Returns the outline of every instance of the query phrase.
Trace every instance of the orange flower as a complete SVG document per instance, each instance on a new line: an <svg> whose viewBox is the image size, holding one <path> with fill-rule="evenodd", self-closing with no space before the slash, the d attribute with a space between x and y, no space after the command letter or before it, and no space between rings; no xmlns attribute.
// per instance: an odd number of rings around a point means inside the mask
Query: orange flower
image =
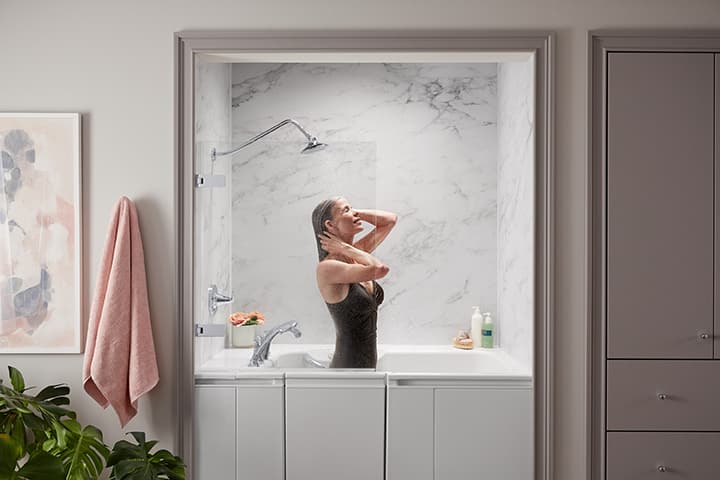
<svg viewBox="0 0 720 480"><path fill-rule="evenodd" d="M257 311L253 311L248 314L247 315L247 320L245 324L248 325L256 325L254 324L260 325L264 323L265 319L263 315L259 312Z"/></svg>
<svg viewBox="0 0 720 480"><path fill-rule="evenodd" d="M261 313L257 311L253 311L248 313L242 312L236 312L229 316L228 319L229 322L236 326L241 326L260 325L264 323L265 319Z"/></svg>
<svg viewBox="0 0 720 480"><path fill-rule="evenodd" d="M234 325L238 326L239 325L243 325L247 320L246 314L242 312L235 312L228 317L228 321Z"/></svg>

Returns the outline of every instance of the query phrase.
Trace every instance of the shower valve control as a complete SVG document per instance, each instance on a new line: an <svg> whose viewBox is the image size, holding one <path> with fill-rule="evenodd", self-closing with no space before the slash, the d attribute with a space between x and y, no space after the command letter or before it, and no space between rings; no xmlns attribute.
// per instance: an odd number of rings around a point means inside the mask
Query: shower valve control
<svg viewBox="0 0 720 480"><path fill-rule="evenodd" d="M218 309L218 305L228 304L233 302L233 296L229 296L224 294L219 293L217 286L214 284L208 288L208 309L210 316L214 315Z"/></svg>

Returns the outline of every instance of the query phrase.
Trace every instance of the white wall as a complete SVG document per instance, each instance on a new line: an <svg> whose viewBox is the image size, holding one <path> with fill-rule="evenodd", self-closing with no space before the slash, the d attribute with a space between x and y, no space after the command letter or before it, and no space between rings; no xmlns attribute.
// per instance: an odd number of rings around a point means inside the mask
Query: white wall
<svg viewBox="0 0 720 480"><path fill-rule="evenodd" d="M498 341L502 348L531 372L533 344L534 264L533 246L534 240L534 147L535 143L534 118L534 58L523 62L503 63L498 66L498 193L497 207L498 211L497 234L498 239L497 280L498 302L496 319L499 324Z"/></svg>
<svg viewBox="0 0 720 480"><path fill-rule="evenodd" d="M48 1L4 0L0 6L0 111L78 111L84 113L84 242L86 285L83 292L87 312L111 207L123 193L137 200L145 242L151 308L159 355L160 385L140 403L140 414L127 428L144 430L170 448L175 438L176 315L176 264L173 192L173 31L215 29L444 29L540 29L557 31L556 62L556 261L554 267L556 286L555 344L556 480L578 480L586 477L586 372L587 338L584 276L586 249L586 155L588 30L600 28L705 28L718 27L720 4L715 0L680 2L673 0L607 0L594 2L573 0L489 0L473 2L465 0L427 0L420 5L413 0L348 2L321 0L260 2L168 0L141 2L137 0L109 3L86 0L62 2ZM65 381L73 388L72 402L82 421L102 427L109 443L123 436L114 414L100 410L81 390L81 355L16 355L0 357L0 366L10 363L22 369L34 386Z"/></svg>
<svg viewBox="0 0 720 480"><path fill-rule="evenodd" d="M398 224L373 254L390 266L390 273L378 282L386 293L378 313L378 342L385 344L449 344L460 329L469 330L472 305L481 305L483 310L496 311L496 287L497 63L458 64L361 63L309 64L237 64L233 66L233 143L238 145L287 117L293 118L329 146L323 150L302 156L305 138L290 125L239 152L231 159L233 176L233 276L237 311L261 310L271 326L297 319L303 335L299 342L334 344L335 326L317 289L315 270L318 260L310 214L320 201L342 194L355 208L387 210L398 214ZM280 336L277 342L298 342L291 336Z"/></svg>
<svg viewBox="0 0 720 480"><path fill-rule="evenodd" d="M200 290L195 306L195 317L198 323L224 323L231 310L231 305L219 305L214 315L209 311L207 301L207 289L214 283L220 293L229 295L232 289L230 263L228 259L231 250L230 239L232 221L229 184L227 188L205 188L197 190L195 211L197 228L195 234L196 250L207 253L195 258L195 278ZM226 64L197 62L195 71L196 79L195 114L195 137L197 165L196 171L207 176L223 175L229 180L228 162L211 160L211 147L225 152L232 143L231 87L231 66ZM225 346L225 338L196 338L194 359L196 368Z"/></svg>

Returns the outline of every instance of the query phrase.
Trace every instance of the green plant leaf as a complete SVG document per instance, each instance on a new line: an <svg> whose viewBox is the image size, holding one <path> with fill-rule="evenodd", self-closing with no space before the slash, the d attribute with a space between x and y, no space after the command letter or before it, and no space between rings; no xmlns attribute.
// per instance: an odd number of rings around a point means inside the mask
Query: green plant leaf
<svg viewBox="0 0 720 480"><path fill-rule="evenodd" d="M75 419L76 417L76 413L67 409L61 407L48 402L42 402L43 409L51 413L55 416L59 418L67 416L68 418Z"/></svg>
<svg viewBox="0 0 720 480"><path fill-rule="evenodd" d="M61 422L63 426L67 428L65 437L66 447L54 449L51 453L57 456L62 462L67 480L77 480L94 479L98 477L102 471L109 454L108 447L102 442L102 434L96 427L89 425L83 428L76 420L68 419Z"/></svg>
<svg viewBox="0 0 720 480"><path fill-rule="evenodd" d="M62 435L66 428L57 429L53 427L53 423L57 423L65 419L74 419L76 414L70 410L54 403L69 405L69 399L65 395L69 394L69 387L61 384L53 385L43 388L35 397L25 393L28 389L21 372L13 367L9 367L13 389L0 384L0 431L9 433L18 442L23 446L23 456L28 453L31 457L35 452L43 451L50 452L59 449L57 435Z"/></svg>
<svg viewBox="0 0 720 480"><path fill-rule="evenodd" d="M70 391L69 387L65 384L54 384L56 385L51 385L44 388L34 397L38 400L47 400L68 395Z"/></svg>
<svg viewBox="0 0 720 480"><path fill-rule="evenodd" d="M23 419L21 415L17 415L14 423L12 427L11 435L14 440L20 445L21 449L21 458L26 452L26 434L25 429L23 423Z"/></svg>
<svg viewBox="0 0 720 480"><path fill-rule="evenodd" d="M126 459L119 462L113 469L116 480L129 480L152 479L148 463L141 459Z"/></svg>
<svg viewBox="0 0 720 480"><path fill-rule="evenodd" d="M106 465L111 468L111 480L185 480L185 466L180 458L165 449L151 454L158 442L154 440L146 441L145 432L131 432L136 444L122 440L116 443L111 453L103 441L102 433L92 425L84 427L78 422L76 413L65 406L70 405L69 388L66 384L49 385L43 388L34 396L24 393L29 390L20 371L9 366L12 388L0 382L0 480L97 480Z"/></svg>
<svg viewBox="0 0 720 480"><path fill-rule="evenodd" d="M70 404L69 387L63 383L43 387L35 397L24 392L28 391L21 373L16 369L10 368L12 388L0 383L0 431L4 435L0 452L0 480L95 480L102 474L109 452L108 447L103 443L102 434L98 429L90 425L83 428L74 411L63 407ZM22 468L16 472L19 462L23 463Z"/></svg>
<svg viewBox="0 0 720 480"><path fill-rule="evenodd" d="M53 420L52 425L54 436L52 439L57 447L63 449L67 446L67 437L68 431L60 422Z"/></svg>
<svg viewBox="0 0 720 480"><path fill-rule="evenodd" d="M10 474L14 472L18 461L22 455L22 447L16 440L6 433L0 433L0 478L10 478Z"/></svg>
<svg viewBox="0 0 720 480"><path fill-rule="evenodd" d="M30 457L27 462L18 472L18 477L29 480L57 480L63 478L64 472L62 462L54 456L46 452L40 451Z"/></svg>
<svg viewBox="0 0 720 480"><path fill-rule="evenodd" d="M147 457L144 450L141 446L136 445L124 440L120 440L114 445L111 453L108 459L107 465L110 467L115 465L123 460L130 459L140 459L144 461Z"/></svg>
<svg viewBox="0 0 720 480"><path fill-rule="evenodd" d="M145 451L145 452L149 454L150 450L159 442L155 440L152 441L149 441L144 443L143 447Z"/></svg>
<svg viewBox="0 0 720 480"><path fill-rule="evenodd" d="M74 419L67 419L62 421L62 425L66 427L65 428L72 433L79 435L82 431L82 427L78 421Z"/></svg>
<svg viewBox="0 0 720 480"><path fill-rule="evenodd" d="M69 405L70 401L69 398L65 397L56 397L58 398L53 398L49 400L48 401L54 405L58 406L63 405Z"/></svg>
<svg viewBox="0 0 720 480"><path fill-rule="evenodd" d="M20 371L12 366L8 366L9 374L12 386L15 391L20 393L24 392L25 388L25 384L24 379Z"/></svg>
<svg viewBox="0 0 720 480"><path fill-rule="evenodd" d="M129 432L135 439L137 443L142 447L145 443L146 436L144 432L132 431L134 432Z"/></svg>
<svg viewBox="0 0 720 480"><path fill-rule="evenodd" d="M150 455L150 451L158 442L154 440L146 442L144 432L130 432L138 444L133 444L124 440L116 442L110 455L107 465L112 468L111 480L156 480L160 479L185 480L185 466L180 458L172 455L168 450L162 450Z"/></svg>

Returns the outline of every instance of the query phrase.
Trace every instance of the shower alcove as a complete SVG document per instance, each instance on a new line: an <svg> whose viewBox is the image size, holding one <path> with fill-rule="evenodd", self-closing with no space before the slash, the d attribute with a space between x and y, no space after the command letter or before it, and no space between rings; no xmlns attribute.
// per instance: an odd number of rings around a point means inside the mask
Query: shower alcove
<svg viewBox="0 0 720 480"><path fill-rule="evenodd" d="M471 34L376 35L368 32L347 37L330 34L222 33L190 32L178 34L178 195L182 250L181 404L182 450L197 478L224 475L234 478L325 479L342 467L350 478L472 478L484 464L471 458L457 465L480 446L493 455L485 463L486 471L517 480L549 478L549 329L551 288L548 272L550 245L550 36ZM392 269L381 282L387 296L378 310L378 363L376 369L340 370L309 368L302 358L314 358L317 367L331 358L336 332L315 283L316 250L309 214L320 201L340 194L356 208L389 210L399 215L396 227L374 253ZM260 330L296 320L303 337L277 336L262 367L247 367L253 349L232 348L227 318L233 311L261 310L268 322ZM459 330L468 330L473 304L491 312L496 324L495 349L463 352L448 347ZM328 147L300 153L313 135ZM203 440L209 436L222 441L220 449ZM258 446L244 452L243 445L251 441ZM220 303L209 309L213 295ZM411 453L404 444L414 441Z"/></svg>

